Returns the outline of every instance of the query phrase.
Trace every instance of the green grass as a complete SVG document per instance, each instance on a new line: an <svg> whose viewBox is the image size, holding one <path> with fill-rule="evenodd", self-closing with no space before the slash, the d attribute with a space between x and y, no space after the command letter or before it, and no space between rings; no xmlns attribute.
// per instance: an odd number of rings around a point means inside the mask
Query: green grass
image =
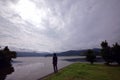
<svg viewBox="0 0 120 80"><path fill-rule="evenodd" d="M86 63L75 63L73 64L72 64L65 68L59 71L58 73L54 74L51 75L44 78L43 80L120 80L120 67L116 66L112 67L114 66L107 66L103 64L93 64L93 65Z"/></svg>

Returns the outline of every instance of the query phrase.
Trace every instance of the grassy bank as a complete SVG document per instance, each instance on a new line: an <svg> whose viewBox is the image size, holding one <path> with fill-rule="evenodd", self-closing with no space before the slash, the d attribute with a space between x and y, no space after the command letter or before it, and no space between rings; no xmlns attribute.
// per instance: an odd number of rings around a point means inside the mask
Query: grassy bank
<svg viewBox="0 0 120 80"><path fill-rule="evenodd" d="M75 64L70 65L67 67L59 71L58 73L54 74L51 75L43 79L44 80L120 80L120 67L116 66L108 66L101 64L95 64L91 65L86 63L73 63Z"/></svg>

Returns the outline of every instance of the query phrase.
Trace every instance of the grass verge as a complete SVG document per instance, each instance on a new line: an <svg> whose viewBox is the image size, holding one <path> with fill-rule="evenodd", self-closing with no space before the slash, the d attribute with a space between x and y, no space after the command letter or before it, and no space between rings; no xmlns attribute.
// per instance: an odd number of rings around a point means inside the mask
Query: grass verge
<svg viewBox="0 0 120 80"><path fill-rule="evenodd" d="M103 64L93 64L93 65L86 63L76 63L69 65L70 66L63 68L65 69L61 69L58 73L54 74L51 74L51 75L44 78L42 79L45 80L120 80L120 67L118 66L107 66Z"/></svg>

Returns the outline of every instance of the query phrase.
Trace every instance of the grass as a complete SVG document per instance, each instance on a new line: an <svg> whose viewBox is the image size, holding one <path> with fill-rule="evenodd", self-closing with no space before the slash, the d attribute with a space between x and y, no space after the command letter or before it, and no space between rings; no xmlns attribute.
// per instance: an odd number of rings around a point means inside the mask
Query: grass
<svg viewBox="0 0 120 80"><path fill-rule="evenodd" d="M86 63L75 63L73 64L72 64L65 68L61 70L57 73L56 74L52 74L44 78L43 80L120 80L120 67L116 66L107 66L103 64L93 64L93 65Z"/></svg>

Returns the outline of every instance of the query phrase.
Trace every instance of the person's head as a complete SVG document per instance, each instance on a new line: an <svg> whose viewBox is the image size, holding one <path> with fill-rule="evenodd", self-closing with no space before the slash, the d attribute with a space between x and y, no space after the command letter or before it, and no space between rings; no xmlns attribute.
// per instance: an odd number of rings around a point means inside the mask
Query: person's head
<svg viewBox="0 0 120 80"><path fill-rule="evenodd" d="M56 53L54 53L53 56L56 56Z"/></svg>

